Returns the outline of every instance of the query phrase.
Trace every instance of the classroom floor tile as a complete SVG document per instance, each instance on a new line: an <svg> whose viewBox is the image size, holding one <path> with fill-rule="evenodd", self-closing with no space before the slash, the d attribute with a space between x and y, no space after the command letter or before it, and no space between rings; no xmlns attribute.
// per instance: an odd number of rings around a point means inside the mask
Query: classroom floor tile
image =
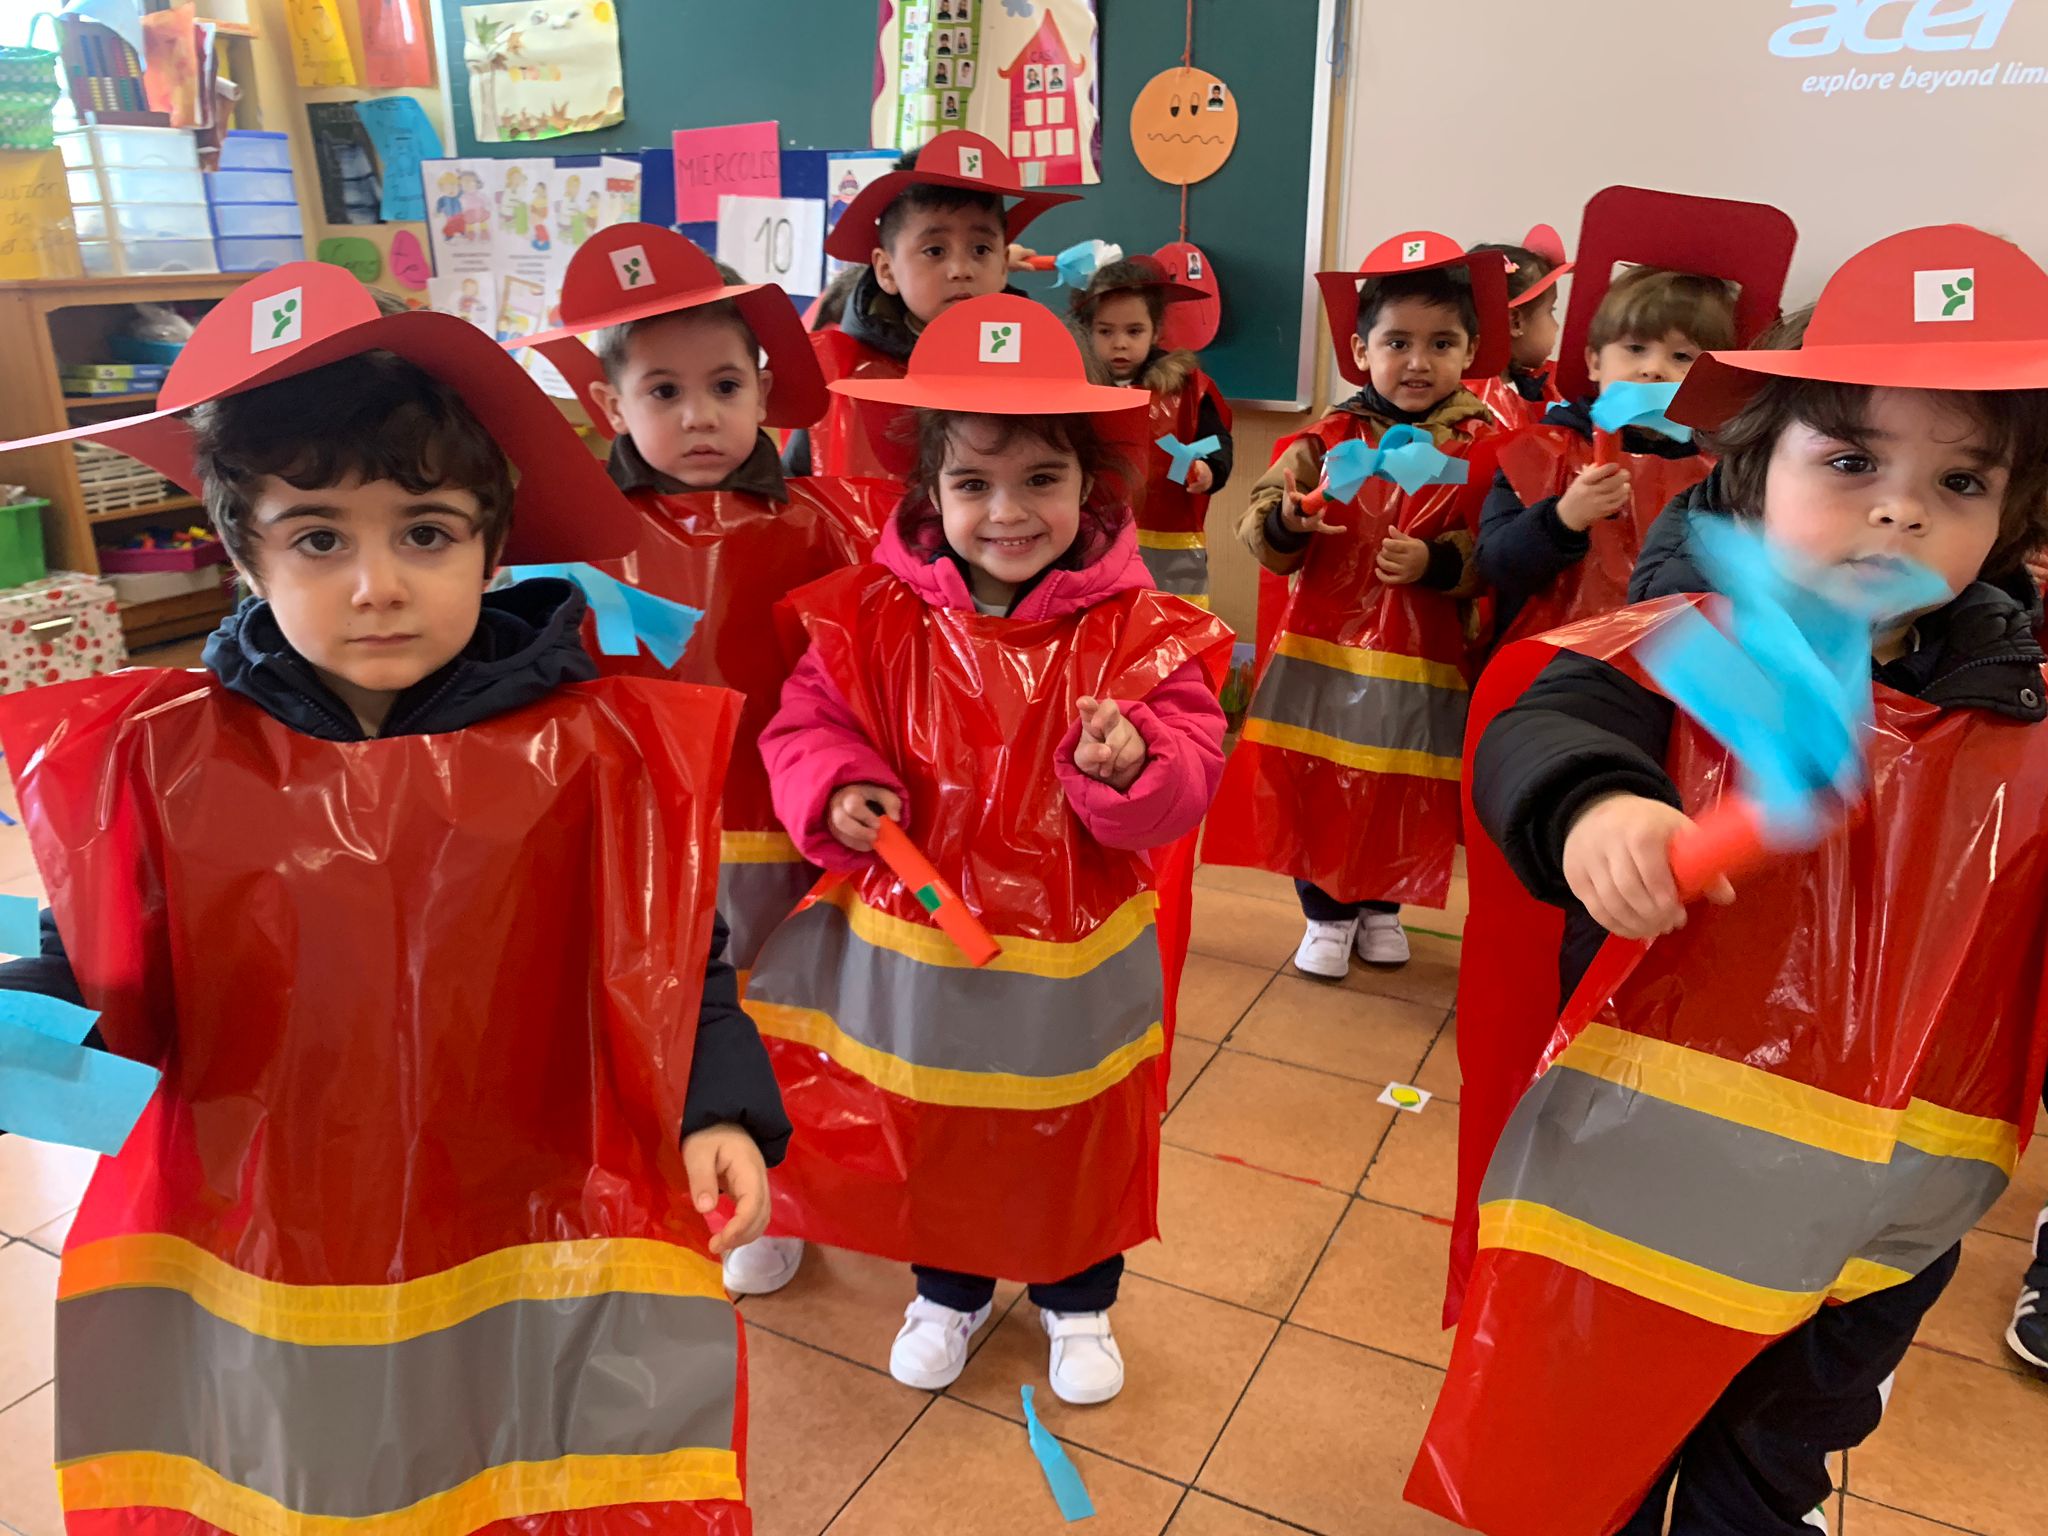
<svg viewBox="0 0 2048 1536"><path fill-rule="evenodd" d="M1413 1080L1444 1025L1444 1009L1354 992L1297 977L1277 976L1235 1026L1227 1041L1232 1050L1375 1084Z"/></svg>
<svg viewBox="0 0 2048 1536"><path fill-rule="evenodd" d="M1453 1335L1441 1328L1441 1299L1449 1252L1450 1228L1427 1217L1361 1200L1354 1200L1289 1318L1293 1324L1439 1368L1448 1366Z"/></svg>
<svg viewBox="0 0 2048 1536"><path fill-rule="evenodd" d="M1170 1144L1348 1192L1363 1174L1395 1111L1376 1103L1382 1086L1354 1081L1241 1054L1225 1046L1164 1124L1163 1137Z"/></svg>

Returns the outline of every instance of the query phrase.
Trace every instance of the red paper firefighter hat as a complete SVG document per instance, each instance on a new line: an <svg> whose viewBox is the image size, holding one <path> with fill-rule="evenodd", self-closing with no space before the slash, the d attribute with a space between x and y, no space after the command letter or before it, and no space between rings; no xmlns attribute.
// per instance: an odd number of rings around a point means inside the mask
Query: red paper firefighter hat
<svg viewBox="0 0 2048 1536"><path fill-rule="evenodd" d="M1574 398L1591 388L1584 354L1594 317L1613 282L1617 265L1649 265L1738 283L1736 314L1737 342L1748 343L1775 322L1798 235L1791 217L1770 205L1612 186L1596 194L1586 206L1579 238L1574 281L1553 380L1564 398Z"/></svg>
<svg viewBox="0 0 2048 1536"><path fill-rule="evenodd" d="M1179 303L1169 310L1161 329L1160 344L1170 350L1201 351L1213 342L1221 326L1220 288L1213 266L1204 250L1185 241L1162 246L1153 256L1182 284L1200 291L1200 298Z"/></svg>
<svg viewBox="0 0 2048 1536"><path fill-rule="evenodd" d="M1014 241L1032 221L1053 206L1077 200L1080 194L1058 193L1024 187L1013 161L988 138L963 130L951 130L938 135L920 150L915 168L888 172L860 191L825 241L825 252L843 261L866 263L879 244L879 226L883 213L908 185L920 184L993 194L1016 201L1008 208L1006 225L1009 238Z"/></svg>
<svg viewBox="0 0 2048 1536"><path fill-rule="evenodd" d="M454 390L518 470L513 524L503 559L509 564L546 564L619 558L630 551L638 539L638 518L560 412L513 357L477 327L455 316L425 310L384 316L368 289L339 266L301 260L256 276L221 300L203 319L167 374L156 411L0 445L0 452L86 438L134 456L193 495L201 494L190 429L181 416L196 407L376 349L397 354Z"/></svg>
<svg viewBox="0 0 2048 1536"><path fill-rule="evenodd" d="M1167 305L1203 302L1209 295L1201 288L1180 280L1178 268L1171 270L1156 256L1141 254L1104 265L1097 271L1084 290L1077 292L1072 299L1072 310L1077 316L1088 305L1108 294L1119 292L1157 291Z"/></svg>
<svg viewBox="0 0 2048 1536"><path fill-rule="evenodd" d="M1562 240L1555 228L1547 224L1538 224L1526 234L1521 243L1522 248L1550 264L1551 268L1541 280L1510 300L1510 308L1520 308L1533 302L1554 289L1561 280L1573 271L1575 265L1568 260Z"/></svg>
<svg viewBox="0 0 2048 1536"><path fill-rule="evenodd" d="M1723 422L1772 377L1927 390L2048 390L2048 274L2014 244L1967 225L1921 227L1888 237L1850 258L1826 284L1798 349L1712 352L1695 363L1669 411L1674 420L1709 428Z"/></svg>
<svg viewBox="0 0 2048 1536"><path fill-rule="evenodd" d="M1356 272L1317 273L1340 374L1354 384L1367 384L1370 375L1355 362L1351 342L1356 332L1363 284L1367 279L1463 266L1469 274L1480 323L1477 355L1466 376L1474 378L1492 377L1506 371L1511 354L1505 259L1496 253L1471 254L1445 235L1427 231L1411 231L1391 238L1369 254Z"/></svg>
<svg viewBox="0 0 2048 1536"><path fill-rule="evenodd" d="M952 304L925 328L911 355L906 376L896 379L844 378L830 383L831 392L892 405L998 415L1105 414L1150 408L1149 391L1091 384L1073 332L1050 310L1031 298L997 293Z"/></svg>
<svg viewBox="0 0 2048 1536"><path fill-rule="evenodd" d="M734 303L761 346L775 379L767 403L767 425L805 428L823 416L828 403L823 375L801 318L787 294L775 284L727 286L713 259L681 233L648 223L626 223L596 232L575 254L566 271L560 308L562 327L507 343L509 348L535 347L564 374L602 434L612 436L608 420L589 395L590 384L604 382L603 366L580 338L583 333L728 300Z"/></svg>

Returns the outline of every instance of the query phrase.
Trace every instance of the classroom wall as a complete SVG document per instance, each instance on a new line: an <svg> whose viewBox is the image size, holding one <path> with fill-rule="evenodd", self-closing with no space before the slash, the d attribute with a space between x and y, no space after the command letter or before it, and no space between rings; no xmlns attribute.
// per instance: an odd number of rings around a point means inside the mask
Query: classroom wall
<svg viewBox="0 0 2048 1536"><path fill-rule="evenodd" d="M1843 259L1881 236L1923 223L1976 222L2048 258L2048 206L2038 173L2022 169L2039 150L2048 108L2048 2L2028 0L1620 0L1471 0L1457 7L1400 0L1353 0L1353 169L1341 227L1348 262L1404 227L1432 227L1464 242L1517 239L1534 222L1553 222L1573 245L1583 203L1600 188L1620 183L1775 203L1795 218L1801 235L1786 307L1808 302ZM1437 152L1391 152L1423 123Z"/></svg>

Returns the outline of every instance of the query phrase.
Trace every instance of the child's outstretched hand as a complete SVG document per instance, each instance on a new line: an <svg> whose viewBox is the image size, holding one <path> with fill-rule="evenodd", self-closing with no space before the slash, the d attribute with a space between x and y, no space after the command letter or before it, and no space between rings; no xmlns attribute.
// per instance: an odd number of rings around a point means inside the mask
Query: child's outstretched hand
<svg viewBox="0 0 2048 1536"><path fill-rule="evenodd" d="M1304 513L1302 506L1303 497L1292 471L1284 471L1285 487L1280 512L1281 525L1293 533L1341 534L1348 530L1328 522L1321 511L1312 514Z"/></svg>
<svg viewBox="0 0 2048 1536"><path fill-rule="evenodd" d="M1082 697L1076 702L1082 729L1074 754L1075 766L1083 773L1120 791L1128 789L1141 773L1150 755L1142 735L1112 701Z"/></svg>
<svg viewBox="0 0 2048 1536"><path fill-rule="evenodd" d="M691 1195L697 1212L708 1216L715 1208L721 1191L734 1199L735 1211L724 1227L711 1237L710 1250L720 1256L763 1235L771 1213L767 1171L760 1148L742 1126L719 1123L683 1138L681 1146Z"/></svg>
<svg viewBox="0 0 2048 1536"><path fill-rule="evenodd" d="M1620 464L1594 464L1581 471L1560 499L1558 506L1559 520L1574 531L1583 532L1595 523L1620 512L1627 504L1631 492L1628 471Z"/></svg>
<svg viewBox="0 0 2048 1536"><path fill-rule="evenodd" d="M1214 474L1206 460L1198 460L1191 466L1185 488L1192 494L1199 495L1208 493L1214 485Z"/></svg>
<svg viewBox="0 0 2048 1536"><path fill-rule="evenodd" d="M1390 530L1384 537L1376 557L1375 567L1377 575L1382 584L1396 586L1416 583L1427 572L1430 560L1430 545L1397 530Z"/></svg>
<svg viewBox="0 0 2048 1536"><path fill-rule="evenodd" d="M1013 242L1008 246L1007 257L1007 265L1010 272L1031 271L1030 263L1040 254L1035 250L1022 244Z"/></svg>
<svg viewBox="0 0 2048 1536"><path fill-rule="evenodd" d="M827 828L836 839L853 852L867 853L874 849L882 814L901 823L903 801L892 791L879 785L856 783L836 789L829 800ZM882 808L879 815L874 808L875 804Z"/></svg>
<svg viewBox="0 0 2048 1536"><path fill-rule="evenodd" d="M1659 801L1620 792L1597 799L1577 816L1565 839L1562 868L1568 886L1602 927L1624 939L1649 939L1683 928L1687 919L1670 866L1671 840L1692 822L1681 812ZM1734 901L1733 887L1724 878L1704 894L1718 906Z"/></svg>

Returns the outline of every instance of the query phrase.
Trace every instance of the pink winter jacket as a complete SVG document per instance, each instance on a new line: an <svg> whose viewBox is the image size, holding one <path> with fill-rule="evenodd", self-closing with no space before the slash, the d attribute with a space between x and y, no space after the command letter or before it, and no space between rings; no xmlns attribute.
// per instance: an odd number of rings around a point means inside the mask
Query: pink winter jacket
<svg viewBox="0 0 2048 1536"><path fill-rule="evenodd" d="M1078 719L1070 725L1051 765L1071 805L1091 835L1108 847L1140 851L1171 843L1198 826L1216 792L1223 767L1224 714L1199 665L1191 662L1172 673L1143 700L1115 700L1146 742L1150 758L1128 790L1119 791L1078 771L1073 756L1081 734ZM806 859L832 872L858 870L869 858L842 845L826 827L832 791L852 783L876 783L904 796L903 783L862 731L846 701L814 654L805 654L784 686L780 707L760 737L759 748L769 776L775 811ZM1041 620L1080 611L1129 590L1151 586L1133 530L1128 526L1101 559L1080 570L1054 570L1009 616L1019 621ZM972 612L975 608L965 579L951 559L930 560L904 544L892 520L874 558L934 606ZM914 837L916 808L905 800L903 822Z"/></svg>

